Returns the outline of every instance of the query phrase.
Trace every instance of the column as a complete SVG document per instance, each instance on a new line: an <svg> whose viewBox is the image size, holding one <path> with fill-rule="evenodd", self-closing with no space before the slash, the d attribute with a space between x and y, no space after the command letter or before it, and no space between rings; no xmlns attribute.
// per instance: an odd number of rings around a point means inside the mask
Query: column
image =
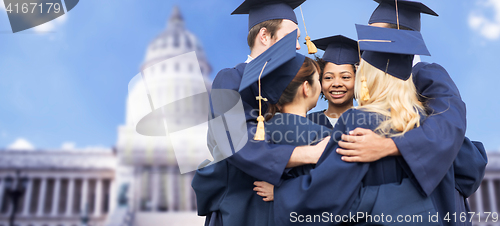
<svg viewBox="0 0 500 226"><path fill-rule="evenodd" d="M482 184L477 190L475 193L476 197L476 202L477 210L476 208L475 212L483 213L484 212L483 208L483 204L482 199L483 198L482 193Z"/></svg>
<svg viewBox="0 0 500 226"><path fill-rule="evenodd" d="M0 209L3 202L3 199L5 183L5 178L0 178Z"/></svg>
<svg viewBox="0 0 500 226"><path fill-rule="evenodd" d="M498 213L497 208L497 202L494 185L494 179L492 178L487 180L488 188L489 199L490 199L491 212Z"/></svg>
<svg viewBox="0 0 500 226"><path fill-rule="evenodd" d="M11 215L13 211L13 207L12 202L8 196L7 197L7 202L8 200L7 207L8 207L7 214L5 215L9 216ZM12 188L16 188L17 186L18 181L16 180L15 179L12 185Z"/></svg>
<svg viewBox="0 0 500 226"><path fill-rule="evenodd" d="M87 201L88 195L88 178L83 178L82 181L82 190L81 188L82 193L81 200L80 205L81 203L80 209L80 213L87 214L88 209L86 208L88 203Z"/></svg>
<svg viewBox="0 0 500 226"><path fill-rule="evenodd" d="M134 187L135 193L133 199L130 201L132 201L134 206L135 206L135 210L136 212L140 212L141 210L141 206L142 192L141 187L142 189L142 173L139 166L136 169L135 173L134 182Z"/></svg>
<svg viewBox="0 0 500 226"><path fill-rule="evenodd" d="M152 202L152 206L151 210L154 212L157 212L158 210L159 201L160 183L160 173L158 167L154 167L151 172L152 181L151 182Z"/></svg>
<svg viewBox="0 0 500 226"><path fill-rule="evenodd" d="M60 189L61 179L59 178L55 178L54 185L53 195L52 200L52 207L51 214L53 217L57 216L59 208L59 203Z"/></svg>
<svg viewBox="0 0 500 226"><path fill-rule="evenodd" d="M108 203L108 214L114 212L118 198L117 195L118 194L116 186L117 186L114 178L111 178L110 181L109 188L108 186L109 191L108 191L110 195L107 197L109 198ZM131 201L129 200L127 204L129 209L131 207L130 204ZM128 197L132 197L127 194L126 195ZM130 191L131 190L127 191L130 192ZM129 188L130 190L130 187Z"/></svg>
<svg viewBox="0 0 500 226"><path fill-rule="evenodd" d="M184 203L185 201L185 210L187 211L191 211L193 210L192 201L192 194L191 183L193 176L191 173L187 173L183 175L184 179L184 186L183 188L185 196Z"/></svg>
<svg viewBox="0 0 500 226"><path fill-rule="evenodd" d="M174 181L176 175L175 174L173 169L174 168L169 166L167 169L167 183L166 188L167 192L166 197L167 195L167 201L168 211L174 211L175 202L174 197L175 196L174 192L175 188L174 187L176 183Z"/></svg>
<svg viewBox="0 0 500 226"><path fill-rule="evenodd" d="M47 178L41 178L41 181L39 193L37 211L37 216L42 216L44 212L43 209L45 202L46 190L47 182Z"/></svg>
<svg viewBox="0 0 500 226"><path fill-rule="evenodd" d="M94 216L98 217L101 216L102 208L102 189L103 191L102 184L102 180L101 178L97 178L96 183L95 190L94 215Z"/></svg>
<svg viewBox="0 0 500 226"><path fill-rule="evenodd" d="M29 177L26 190L25 195L22 213L22 215L27 216L30 214L30 209L32 196L33 190L33 185L34 179Z"/></svg>
<svg viewBox="0 0 500 226"><path fill-rule="evenodd" d="M66 216L71 216L72 214L73 203L74 193L74 187L75 179L73 178L69 178L68 181L67 195L66 204Z"/></svg>

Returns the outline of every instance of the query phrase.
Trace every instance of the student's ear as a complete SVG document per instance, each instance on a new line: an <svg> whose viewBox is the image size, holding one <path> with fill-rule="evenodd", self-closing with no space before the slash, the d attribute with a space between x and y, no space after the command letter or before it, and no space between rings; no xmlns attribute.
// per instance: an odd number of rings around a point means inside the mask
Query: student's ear
<svg viewBox="0 0 500 226"><path fill-rule="evenodd" d="M268 29L264 27L262 28L261 28L259 32L257 38L258 36L259 41L265 46L269 45L269 42L271 42L271 38L267 30Z"/></svg>
<svg viewBox="0 0 500 226"><path fill-rule="evenodd" d="M303 90L303 92L305 97L309 97L310 87L308 81L306 81L302 84Z"/></svg>

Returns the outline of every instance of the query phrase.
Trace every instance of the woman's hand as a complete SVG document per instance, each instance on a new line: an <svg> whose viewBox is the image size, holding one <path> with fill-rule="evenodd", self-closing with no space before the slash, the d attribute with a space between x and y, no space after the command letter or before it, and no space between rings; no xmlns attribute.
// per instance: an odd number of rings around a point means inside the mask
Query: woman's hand
<svg viewBox="0 0 500 226"><path fill-rule="evenodd" d="M263 197L263 201L273 201L274 199L274 185L268 183L264 181L258 181L254 182L254 184L256 187L252 190L257 191L257 195Z"/></svg>
<svg viewBox="0 0 500 226"><path fill-rule="evenodd" d="M343 134L342 139L339 143L340 148L336 149L338 154L343 155L341 160L348 162L373 162L385 157L390 156L396 156L401 155L397 147L392 139L383 137L373 132L372 130L360 128L356 128L347 135Z"/></svg>

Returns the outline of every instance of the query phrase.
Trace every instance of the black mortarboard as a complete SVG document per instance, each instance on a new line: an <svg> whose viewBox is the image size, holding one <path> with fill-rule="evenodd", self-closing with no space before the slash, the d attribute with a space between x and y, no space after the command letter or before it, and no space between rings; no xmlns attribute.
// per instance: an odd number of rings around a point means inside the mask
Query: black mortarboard
<svg viewBox="0 0 500 226"><path fill-rule="evenodd" d="M240 92L259 80L259 77L263 81L265 77L269 76L272 72L286 63L296 57L296 45L297 29L280 40L265 51L249 63L246 66L242 78L239 89Z"/></svg>
<svg viewBox="0 0 500 226"><path fill-rule="evenodd" d="M405 0L374 0L380 4L375 10L372 15L369 21L369 24L376 23L384 23L399 24L406 27L416 31L421 31L421 13L430 14L428 15L439 16L434 11L422 3L421 2ZM398 9L396 14L396 1L397 3Z"/></svg>
<svg viewBox="0 0 500 226"><path fill-rule="evenodd" d="M280 40L269 48L263 53L246 65L240 85L239 91L242 91L252 84L258 82L259 90L259 94L255 97L259 102L259 116L256 118L258 122L254 140L265 140L264 118L262 115L262 101L269 101L273 104L277 103L283 92L299 71L305 59L303 55L296 53L295 49L296 45L297 29Z"/></svg>
<svg viewBox="0 0 500 226"><path fill-rule="evenodd" d="M393 76L403 80L407 80L411 74L414 55L430 55L421 34L417 31L401 30L368 26L356 24L358 39L360 50L364 51L361 57L367 62L377 68Z"/></svg>
<svg viewBox="0 0 500 226"><path fill-rule="evenodd" d="M359 62L359 58L358 45L356 41L341 35L333 36L315 40L313 42L318 48L324 50L325 52L322 58L325 61L333 63L338 65L349 64L355 64Z"/></svg>
<svg viewBox="0 0 500 226"><path fill-rule="evenodd" d="M287 19L292 21L298 24L298 22L294 11L293 10L307 0L245 0L236 10L232 12L232 15L237 14L249 14L249 30L256 25L265 21L275 19Z"/></svg>
<svg viewBox="0 0 500 226"><path fill-rule="evenodd" d="M240 87L240 91L261 79L262 96L269 99L269 102L273 104L277 103L283 92L288 85L293 79L301 67L305 59L303 55L296 53L295 45L296 43L297 31L294 31L276 43L263 53L249 63L245 68Z"/></svg>

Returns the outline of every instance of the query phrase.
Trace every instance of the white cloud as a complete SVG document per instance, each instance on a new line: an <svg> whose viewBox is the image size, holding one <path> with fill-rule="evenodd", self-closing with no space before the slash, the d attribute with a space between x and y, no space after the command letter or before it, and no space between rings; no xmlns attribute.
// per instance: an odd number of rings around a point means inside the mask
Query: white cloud
<svg viewBox="0 0 500 226"><path fill-rule="evenodd" d="M53 20L40 25L33 28L36 33L44 33L53 31L57 28L63 25L67 20L67 13L65 13L65 14Z"/></svg>
<svg viewBox="0 0 500 226"><path fill-rule="evenodd" d="M61 145L61 149L64 150L74 150L76 146L74 142L65 142Z"/></svg>
<svg viewBox="0 0 500 226"><path fill-rule="evenodd" d="M496 40L500 38L500 0L483 0L478 3L479 7L469 14L469 24L470 28L476 31L481 35L486 38L492 40ZM493 11L493 17L489 18L485 15L488 9Z"/></svg>
<svg viewBox="0 0 500 226"><path fill-rule="evenodd" d="M26 139L22 138L17 138L13 143L9 145L7 149L14 150L35 150L34 146L28 141Z"/></svg>

